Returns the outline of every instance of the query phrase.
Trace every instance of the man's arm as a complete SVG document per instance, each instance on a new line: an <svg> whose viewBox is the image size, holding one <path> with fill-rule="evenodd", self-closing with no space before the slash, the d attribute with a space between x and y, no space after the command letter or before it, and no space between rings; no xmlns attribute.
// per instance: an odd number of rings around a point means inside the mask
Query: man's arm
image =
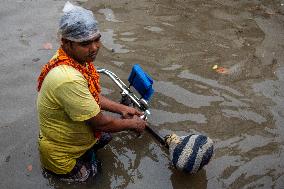
<svg viewBox="0 0 284 189"><path fill-rule="evenodd" d="M100 95L100 103L101 109L115 113L117 113L121 114L123 118L130 118L134 116L134 115L141 116L143 113L134 108L130 107L124 105L111 100L104 96Z"/></svg>
<svg viewBox="0 0 284 189"><path fill-rule="evenodd" d="M94 131L113 132L117 132L125 130L133 130L133 131L141 133L145 128L146 124L146 121L142 120L142 119L135 115L130 119L122 119L111 117L113 116L106 115L100 112L95 116L86 121L88 125L91 125Z"/></svg>
<svg viewBox="0 0 284 189"><path fill-rule="evenodd" d="M121 119L112 117L104 114L100 112L100 108L87 87L85 79L83 79L72 82L65 82L56 88L54 93L67 115L74 121L85 121L93 127L95 131L115 132L125 130L132 130L140 132L144 129L146 122L136 116L132 116L131 119ZM109 110L123 112L125 107L127 107L111 101L102 97L102 107L105 107L106 110ZM81 87L85 85L86 87Z"/></svg>

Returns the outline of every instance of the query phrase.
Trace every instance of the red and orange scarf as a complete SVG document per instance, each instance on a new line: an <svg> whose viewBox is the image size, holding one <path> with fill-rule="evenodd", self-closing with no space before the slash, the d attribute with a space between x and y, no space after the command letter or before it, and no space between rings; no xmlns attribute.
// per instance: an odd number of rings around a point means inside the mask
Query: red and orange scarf
<svg viewBox="0 0 284 189"><path fill-rule="evenodd" d="M99 84L99 75L96 70L94 66L91 62L87 63L86 66L84 66L80 64L65 53L62 48L59 48L55 56L42 68L41 73L38 79L38 85L37 90L40 91L44 79L51 69L52 69L57 66L62 65L67 65L72 67L79 71L84 77L88 82L88 86L89 90L96 101L99 105L99 95L101 91L101 88Z"/></svg>

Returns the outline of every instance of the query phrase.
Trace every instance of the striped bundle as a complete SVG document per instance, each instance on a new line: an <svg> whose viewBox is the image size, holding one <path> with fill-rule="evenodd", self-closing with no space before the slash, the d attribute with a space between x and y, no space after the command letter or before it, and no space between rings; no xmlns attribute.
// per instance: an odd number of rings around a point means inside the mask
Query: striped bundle
<svg viewBox="0 0 284 189"><path fill-rule="evenodd" d="M184 171L188 173L195 173L209 163L210 160L213 154L213 141L209 138L203 135L192 134L192 135L180 137L174 134L172 134L165 137L165 141L169 147L169 149L171 156L171 160L174 166L178 169Z"/></svg>

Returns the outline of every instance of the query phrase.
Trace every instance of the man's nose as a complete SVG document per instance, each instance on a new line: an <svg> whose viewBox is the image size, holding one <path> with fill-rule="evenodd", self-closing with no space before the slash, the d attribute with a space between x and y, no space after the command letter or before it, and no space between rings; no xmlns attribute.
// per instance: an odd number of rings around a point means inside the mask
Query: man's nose
<svg viewBox="0 0 284 189"><path fill-rule="evenodd" d="M100 48L101 44L100 41L95 41L91 43L91 46L92 50L96 51Z"/></svg>

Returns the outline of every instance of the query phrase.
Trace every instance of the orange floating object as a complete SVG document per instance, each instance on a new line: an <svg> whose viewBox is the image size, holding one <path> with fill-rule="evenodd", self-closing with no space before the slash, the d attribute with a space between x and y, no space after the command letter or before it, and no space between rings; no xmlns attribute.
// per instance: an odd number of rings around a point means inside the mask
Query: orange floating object
<svg viewBox="0 0 284 189"><path fill-rule="evenodd" d="M43 46L43 48L47 50L51 50L53 48L51 43L44 43Z"/></svg>
<svg viewBox="0 0 284 189"><path fill-rule="evenodd" d="M32 165L28 165L27 168L27 169L30 173L32 170Z"/></svg>
<svg viewBox="0 0 284 189"><path fill-rule="evenodd" d="M226 74L230 73L228 72L230 71L226 68L222 67L217 67L219 68L215 69L217 73Z"/></svg>

